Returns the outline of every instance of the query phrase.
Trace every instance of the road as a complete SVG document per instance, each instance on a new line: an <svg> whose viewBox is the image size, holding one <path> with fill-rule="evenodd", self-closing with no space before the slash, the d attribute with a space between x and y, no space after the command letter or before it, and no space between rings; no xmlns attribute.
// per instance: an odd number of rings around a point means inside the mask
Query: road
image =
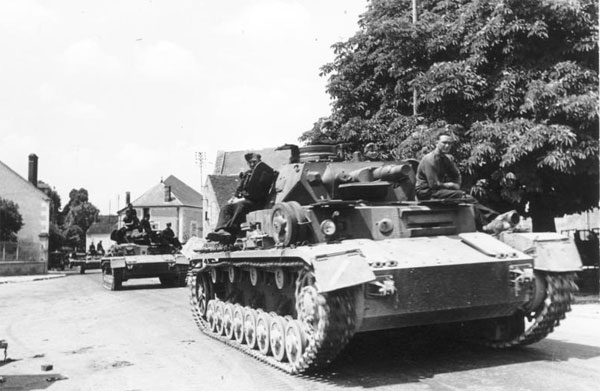
<svg viewBox="0 0 600 391"><path fill-rule="evenodd" d="M319 375L298 377L288 375L203 335L196 327L188 309L188 288L162 288L156 279L133 280L125 283L123 291L111 292L102 288L100 271L93 270L81 275L73 271L63 278L40 281L0 284L0 338L8 342L9 363L0 364L1 390L245 390L482 390L486 391L517 390L597 390L600 382L600 304L577 304L558 328L547 339L525 348L497 351L445 339L425 328L407 333L381 333L356 336L350 345L328 369ZM53 364L53 370L43 372L42 365Z"/></svg>

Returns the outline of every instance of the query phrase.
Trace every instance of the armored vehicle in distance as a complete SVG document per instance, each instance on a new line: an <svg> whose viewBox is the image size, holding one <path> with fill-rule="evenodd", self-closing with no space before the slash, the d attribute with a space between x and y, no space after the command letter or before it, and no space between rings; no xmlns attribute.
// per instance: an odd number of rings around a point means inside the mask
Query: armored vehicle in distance
<svg viewBox="0 0 600 391"><path fill-rule="evenodd" d="M265 208L246 215L245 236L231 246L214 245L193 257L188 281L192 313L199 328L208 335L289 373L300 373L321 368L334 359L355 333L423 325L443 324L458 328L469 340L500 348L533 343L546 337L570 309L570 304L577 289L573 279L581 264L577 251L570 239L557 234L535 234L504 231L493 235L476 231L473 205L459 200L418 201L414 196L416 161L380 162L343 162L338 160L334 146L312 146L293 150L290 163L281 167ZM512 226L518 219L513 212L500 217L495 227Z"/></svg>
<svg viewBox="0 0 600 391"><path fill-rule="evenodd" d="M162 286L181 287L186 285L186 277L190 263L187 258L179 252L179 247L172 244L160 237L160 232L153 232L152 235L127 235L129 242L114 245L108 250L107 255L101 258L100 265L102 272L103 286L111 291L120 290L123 283L131 279L148 278L158 277Z"/></svg>

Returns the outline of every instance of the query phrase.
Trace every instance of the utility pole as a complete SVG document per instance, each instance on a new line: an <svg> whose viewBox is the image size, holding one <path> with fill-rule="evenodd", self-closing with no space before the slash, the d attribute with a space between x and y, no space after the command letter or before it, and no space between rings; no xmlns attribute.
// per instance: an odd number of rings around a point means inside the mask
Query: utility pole
<svg viewBox="0 0 600 391"><path fill-rule="evenodd" d="M413 84L413 116L417 116L417 109L418 105L417 92L416 88ZM412 18L413 26L415 26L417 22L417 0L412 0Z"/></svg>
<svg viewBox="0 0 600 391"><path fill-rule="evenodd" d="M203 187L203 168L206 161L206 153L204 152L195 152L195 163L199 166L200 170L200 180L201 190Z"/></svg>

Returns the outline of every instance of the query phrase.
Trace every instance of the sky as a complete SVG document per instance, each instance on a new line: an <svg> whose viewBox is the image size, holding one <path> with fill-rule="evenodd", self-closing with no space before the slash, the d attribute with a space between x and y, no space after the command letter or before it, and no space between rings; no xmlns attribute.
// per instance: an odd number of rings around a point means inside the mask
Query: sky
<svg viewBox="0 0 600 391"><path fill-rule="evenodd" d="M367 0L242 0L216 1L192 0L52 0L1 0L0 5L0 154L0 160L27 180L29 154L34 153L39 157L38 178L53 187L61 197L63 206L68 202L71 189L87 188L92 203L105 215L124 207L125 192L129 191L133 200L172 174L200 192L201 179L212 172L217 151L253 150L293 143L320 118L329 114L331 101L326 91L327 78L319 76L320 67L334 59L332 44L349 39L358 29L358 16L366 11ZM196 152L203 152L206 158L201 168L196 159Z"/></svg>

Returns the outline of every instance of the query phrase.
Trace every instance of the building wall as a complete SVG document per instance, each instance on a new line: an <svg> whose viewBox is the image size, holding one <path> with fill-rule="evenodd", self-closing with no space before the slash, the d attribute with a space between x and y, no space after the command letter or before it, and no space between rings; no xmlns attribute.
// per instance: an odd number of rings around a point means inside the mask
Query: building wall
<svg viewBox="0 0 600 391"><path fill-rule="evenodd" d="M203 237L203 220L203 213L201 208L182 207L180 211L181 213L181 221L180 219L181 226L181 230L180 241L186 242L192 237Z"/></svg>
<svg viewBox="0 0 600 391"><path fill-rule="evenodd" d="M206 189L204 195L206 212L204 217L203 224L203 229L204 233L213 232L217 222L220 209L217 201L216 194L211 182L207 181Z"/></svg>
<svg viewBox="0 0 600 391"><path fill-rule="evenodd" d="M0 197L10 200L18 204L24 225L17 234L19 247L19 258L14 262L27 262L28 266L24 268L23 264L9 267L6 258L3 262L0 252L0 266L0 275L15 274L16 269L21 273L41 274L47 272L49 220L50 201L44 194L24 179L0 164Z"/></svg>

